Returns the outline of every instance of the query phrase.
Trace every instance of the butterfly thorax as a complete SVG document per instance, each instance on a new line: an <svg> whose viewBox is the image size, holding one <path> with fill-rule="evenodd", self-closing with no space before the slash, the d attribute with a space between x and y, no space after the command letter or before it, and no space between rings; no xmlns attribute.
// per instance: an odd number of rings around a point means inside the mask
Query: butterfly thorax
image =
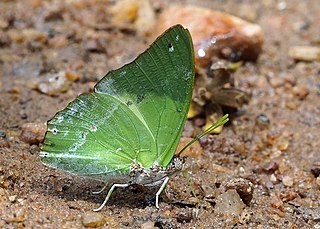
<svg viewBox="0 0 320 229"><path fill-rule="evenodd" d="M184 160L178 157L174 157L168 166L164 168L157 163L155 163L149 168L143 168L141 164L139 163L135 163L130 167L130 171L129 175L131 179L129 183L133 184L137 184L147 186L152 186L157 185L162 182L165 178L182 169L183 168Z"/></svg>

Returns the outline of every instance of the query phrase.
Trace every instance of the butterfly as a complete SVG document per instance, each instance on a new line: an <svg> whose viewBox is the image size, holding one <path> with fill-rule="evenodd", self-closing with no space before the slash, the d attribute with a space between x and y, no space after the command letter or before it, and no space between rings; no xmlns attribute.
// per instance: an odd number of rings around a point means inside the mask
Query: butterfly
<svg viewBox="0 0 320 229"><path fill-rule="evenodd" d="M166 185L171 174L182 169L183 161L178 157L174 156L185 124L191 99L195 74L194 54L192 41L189 31L178 24L170 28L157 38L149 48L130 63L108 73L95 85L93 93L80 95L63 110L59 112L48 122L46 135L40 151L41 160L47 166L63 170L72 174L84 176L103 181L107 183L112 183L104 202L94 211L99 211L104 207L116 187L127 187L133 184L148 186L161 185L156 195L156 207L159 207L159 197Z"/></svg>

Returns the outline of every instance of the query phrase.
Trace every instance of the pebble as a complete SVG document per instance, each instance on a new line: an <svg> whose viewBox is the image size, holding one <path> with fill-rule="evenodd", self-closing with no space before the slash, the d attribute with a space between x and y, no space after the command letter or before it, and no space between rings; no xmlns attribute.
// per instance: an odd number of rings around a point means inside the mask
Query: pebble
<svg viewBox="0 0 320 229"><path fill-rule="evenodd" d="M227 217L231 215L234 216L240 216L240 215L243 210L245 206L243 202L242 202L238 193L234 189L230 189L218 196L216 202L215 209L218 214L223 214Z"/></svg>
<svg viewBox="0 0 320 229"><path fill-rule="evenodd" d="M45 94L53 96L54 95L60 94L60 93L68 91L69 87L70 87L71 81L67 79L65 72L63 71L61 71L57 73L49 73L42 79L37 83L37 87L39 91Z"/></svg>
<svg viewBox="0 0 320 229"><path fill-rule="evenodd" d="M285 186L289 187L293 186L293 182L294 184L293 179L291 176L285 175L284 177L283 175L282 182Z"/></svg>
<svg viewBox="0 0 320 229"><path fill-rule="evenodd" d="M320 189L320 177L317 177L316 179L316 183Z"/></svg>
<svg viewBox="0 0 320 229"><path fill-rule="evenodd" d="M283 206L283 202L280 198L276 197L273 197L271 200L271 207L278 209L279 209Z"/></svg>
<svg viewBox="0 0 320 229"><path fill-rule="evenodd" d="M5 132L0 130L0 140L2 138L6 138L6 133Z"/></svg>
<svg viewBox="0 0 320 229"><path fill-rule="evenodd" d="M320 166L319 168L317 167L318 168L313 168L312 167L311 172L314 176L315 178L316 176L316 178L320 176Z"/></svg>
<svg viewBox="0 0 320 229"><path fill-rule="evenodd" d="M279 164L277 162L271 161L272 162L268 162L262 165L262 168L263 172L268 173L273 173L277 170L279 169Z"/></svg>
<svg viewBox="0 0 320 229"><path fill-rule="evenodd" d="M87 212L83 214L82 219L82 224L86 227L90 227L95 228L104 226L106 223L106 221L104 217L101 213L93 212Z"/></svg>
<svg viewBox="0 0 320 229"><path fill-rule="evenodd" d="M141 229L154 229L158 228L154 226L154 222L150 221L148 221L142 224L141 225Z"/></svg>
<svg viewBox="0 0 320 229"><path fill-rule="evenodd" d="M67 71L65 73L66 78L69 80L74 82L79 80L80 79L80 75L75 72Z"/></svg>
<svg viewBox="0 0 320 229"><path fill-rule="evenodd" d="M110 12L113 16L112 21L115 25L122 26L126 25L131 24L137 29L140 34L149 35L153 30L156 22L155 13L150 3L150 1L146 0L138 0L140 1L132 0L118 0L114 6L110 8Z"/></svg>
<svg viewBox="0 0 320 229"><path fill-rule="evenodd" d="M9 46L11 42L11 41L8 35L5 33L1 31L0 32L0 47Z"/></svg>
<svg viewBox="0 0 320 229"><path fill-rule="evenodd" d="M8 218L7 221L10 222L19 223L25 221L27 218L27 214L25 210L24 209L20 209L18 210L14 213L12 217Z"/></svg>
<svg viewBox="0 0 320 229"><path fill-rule="evenodd" d="M253 185L250 181L243 178L236 178L229 181L224 185L227 191L228 190L236 190L243 202L244 203L247 205L249 205L253 197L254 186Z"/></svg>
<svg viewBox="0 0 320 229"><path fill-rule="evenodd" d="M4 188L0 188L0 196L4 196L6 193Z"/></svg>
<svg viewBox="0 0 320 229"><path fill-rule="evenodd" d="M189 29L192 36L195 49L196 64L202 67L206 67L211 61L212 56L220 56L233 61L245 60L246 61L255 61L259 55L262 49L263 39L263 35L261 27L256 24L250 23L239 18L228 14L201 7L176 5L173 4L163 10L157 24L157 35L161 33L174 24L181 24Z"/></svg>
<svg viewBox="0 0 320 229"><path fill-rule="evenodd" d="M276 183L277 182L277 178L276 178L275 174L271 174L270 176L270 180L272 183Z"/></svg>
<svg viewBox="0 0 320 229"><path fill-rule="evenodd" d="M320 47L312 46L294 46L289 48L289 54L288 52L289 57L290 57L296 60L305 61L320 61Z"/></svg>
<svg viewBox="0 0 320 229"><path fill-rule="evenodd" d="M286 192L282 192L280 193L280 197L283 202L286 202L294 200L298 195L298 193L293 191L290 191Z"/></svg>
<svg viewBox="0 0 320 229"><path fill-rule="evenodd" d="M292 93L301 100L304 100L307 96L309 93L309 91L305 86L299 85L295 86L294 86L292 90Z"/></svg>
<svg viewBox="0 0 320 229"><path fill-rule="evenodd" d="M22 125L22 129L21 133L19 137L20 140L31 145L35 144L37 145L41 142L43 141L45 135L46 129L46 124L42 123L26 123Z"/></svg>
<svg viewBox="0 0 320 229"><path fill-rule="evenodd" d="M17 197L16 195L11 195L13 196L9 196L8 198L11 203L14 203L16 201Z"/></svg>
<svg viewBox="0 0 320 229"><path fill-rule="evenodd" d="M179 212L176 218L177 220L177 222L182 223L187 223L191 222L192 218L193 220L192 212L190 211L186 212L180 211L182 212Z"/></svg>
<svg viewBox="0 0 320 229"><path fill-rule="evenodd" d="M10 144L8 140L4 138L0 138L0 148L10 148Z"/></svg>
<svg viewBox="0 0 320 229"><path fill-rule="evenodd" d="M66 36L62 35L58 35L54 37L49 39L48 42L48 46L54 48L62 48L68 45L68 40Z"/></svg>
<svg viewBox="0 0 320 229"><path fill-rule="evenodd" d="M270 120L267 115L263 114L259 114L256 118L255 122L258 127L259 125L259 127L264 129L268 128L270 124Z"/></svg>
<svg viewBox="0 0 320 229"><path fill-rule="evenodd" d="M100 43L97 39L87 39L83 41L83 43L84 49L90 52L95 52L102 53L106 51L105 49Z"/></svg>

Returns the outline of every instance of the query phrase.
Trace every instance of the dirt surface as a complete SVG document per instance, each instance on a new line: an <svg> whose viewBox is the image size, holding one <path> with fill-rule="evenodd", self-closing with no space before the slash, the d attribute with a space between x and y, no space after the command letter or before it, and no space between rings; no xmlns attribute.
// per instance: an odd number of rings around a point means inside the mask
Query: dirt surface
<svg viewBox="0 0 320 229"><path fill-rule="evenodd" d="M320 228L320 220L320 62L312 61L308 62L294 61L288 57L288 50L295 45L320 45L319 19L320 5L317 0L300 1L296 0L286 1L265 0L261 1L191 1L179 1L185 4L194 4L227 12L258 24L262 27L265 35L263 50L257 63L245 63L234 74L238 87L253 94L249 104L234 113L230 122L219 135L206 136L200 143L203 153L187 159L186 166L187 180L182 172L173 176L161 197L160 210L154 206L154 195L157 189L138 187L116 190L105 208L98 214L90 214L104 199L104 194L96 196L91 193L103 187L103 183L69 175L46 167L40 162L38 145L30 145L20 139L24 123L44 123L81 93L87 92L107 72L128 62L147 47L152 41L131 27L118 27L112 24L108 12L109 1L52 1L31 0L27 1L0 1L0 183L0 228L80 228L86 225L114 228L232 228ZM52 96L34 89L42 83L46 84L46 78L60 72L67 73L72 82ZM197 128L195 124L204 122L199 118L187 122L185 135ZM152 7L159 11L169 3L165 1L154 1ZM240 206L234 210L235 202ZM87 222L94 218L92 225ZM197 195L196 199L191 190Z"/></svg>

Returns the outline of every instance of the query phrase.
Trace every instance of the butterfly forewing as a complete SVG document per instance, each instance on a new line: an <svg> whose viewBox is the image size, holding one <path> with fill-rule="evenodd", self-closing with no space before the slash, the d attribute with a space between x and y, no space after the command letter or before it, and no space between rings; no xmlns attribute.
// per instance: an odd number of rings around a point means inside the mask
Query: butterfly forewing
<svg viewBox="0 0 320 229"><path fill-rule="evenodd" d="M191 98L194 75L194 66L192 42L188 31L181 26L174 26L168 30L161 36L143 53L134 61L117 70L109 72L95 87L94 93L81 95L67 106L64 110L57 113L53 119L48 122L48 130L41 151L42 161L52 167L62 169L75 174L87 175L102 180L127 174L132 164L137 162L141 163L143 167L148 168L156 162L165 167L171 160L182 132Z"/></svg>

